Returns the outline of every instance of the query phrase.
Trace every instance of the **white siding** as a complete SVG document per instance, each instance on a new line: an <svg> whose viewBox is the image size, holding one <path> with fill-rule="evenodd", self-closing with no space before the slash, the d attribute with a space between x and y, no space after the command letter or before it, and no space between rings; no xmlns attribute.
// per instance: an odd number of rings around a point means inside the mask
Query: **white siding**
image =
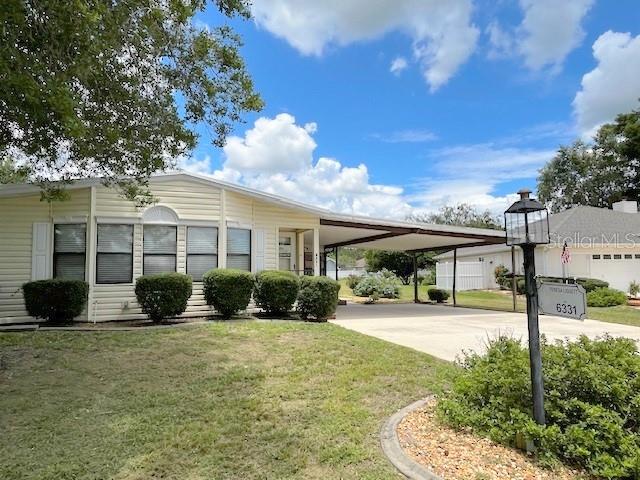
<svg viewBox="0 0 640 480"><path fill-rule="evenodd" d="M0 267L0 324L27 322L34 322L33 318L29 317L24 308L24 302L20 288L22 284L31 280L32 266L32 247L33 223L40 222L51 222L54 218L68 217L82 217L88 215L90 194L88 189L69 190L70 200L49 203L40 201L40 195L19 196L8 198L0 198ZM78 320L87 319L84 313Z"/></svg>

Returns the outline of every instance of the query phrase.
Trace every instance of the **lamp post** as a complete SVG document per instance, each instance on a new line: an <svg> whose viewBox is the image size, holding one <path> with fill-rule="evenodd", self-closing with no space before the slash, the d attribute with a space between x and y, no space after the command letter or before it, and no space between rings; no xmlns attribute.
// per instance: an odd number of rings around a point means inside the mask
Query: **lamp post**
<svg viewBox="0 0 640 480"><path fill-rule="evenodd" d="M524 189L518 192L520 199L511 205L504 213L505 220L506 242L509 246L519 245L523 251L525 275L525 288L526 292L530 359L534 420L541 425L545 425L544 396L544 391L538 315L538 298L535 269L535 245L550 243L548 213L545 207L535 199L530 199L530 190Z"/></svg>

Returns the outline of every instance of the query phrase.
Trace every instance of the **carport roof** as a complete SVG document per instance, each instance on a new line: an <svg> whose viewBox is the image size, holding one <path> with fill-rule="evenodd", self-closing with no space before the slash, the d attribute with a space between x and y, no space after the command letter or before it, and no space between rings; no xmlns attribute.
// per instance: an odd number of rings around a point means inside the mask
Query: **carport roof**
<svg viewBox="0 0 640 480"><path fill-rule="evenodd" d="M505 243L504 231L443 225L414 223L371 218L340 215L326 215L320 217L320 243L327 249L337 247L350 246L371 249L380 249L413 252L451 248Z"/></svg>

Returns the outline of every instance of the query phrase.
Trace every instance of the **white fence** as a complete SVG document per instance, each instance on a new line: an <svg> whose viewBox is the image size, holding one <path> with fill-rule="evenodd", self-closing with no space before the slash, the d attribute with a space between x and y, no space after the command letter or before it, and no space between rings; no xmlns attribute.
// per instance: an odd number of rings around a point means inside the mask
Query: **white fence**
<svg viewBox="0 0 640 480"><path fill-rule="evenodd" d="M490 288L487 285L487 274L484 262L457 262L456 277L456 290L459 291ZM438 262L436 265L436 286L441 289L450 290L453 288L453 262Z"/></svg>

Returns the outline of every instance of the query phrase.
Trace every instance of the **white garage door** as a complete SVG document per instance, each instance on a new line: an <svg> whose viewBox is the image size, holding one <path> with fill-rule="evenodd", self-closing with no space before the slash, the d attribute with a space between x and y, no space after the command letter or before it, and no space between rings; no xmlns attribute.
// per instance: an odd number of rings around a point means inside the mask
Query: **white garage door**
<svg viewBox="0 0 640 480"><path fill-rule="evenodd" d="M591 272L590 277L600 279L609 282L611 287L628 293L629 285L632 281L640 282L640 254L634 253L608 253L606 254L596 254L591 256Z"/></svg>

